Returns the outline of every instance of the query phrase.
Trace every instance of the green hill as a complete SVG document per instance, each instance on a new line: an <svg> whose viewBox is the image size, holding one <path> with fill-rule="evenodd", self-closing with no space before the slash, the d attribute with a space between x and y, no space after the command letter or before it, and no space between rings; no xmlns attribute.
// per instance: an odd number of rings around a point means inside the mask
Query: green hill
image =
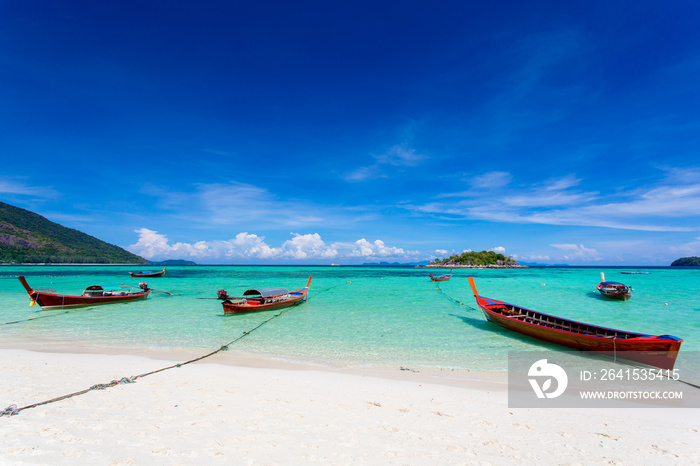
<svg viewBox="0 0 700 466"><path fill-rule="evenodd" d="M678 259L674 261L671 265L672 266L700 266L700 257L696 257L694 256L692 257L687 257Z"/></svg>
<svg viewBox="0 0 700 466"><path fill-rule="evenodd" d="M0 263L103 263L148 264L146 260L119 247L107 243L77 230L64 227L30 211L0 202Z"/></svg>

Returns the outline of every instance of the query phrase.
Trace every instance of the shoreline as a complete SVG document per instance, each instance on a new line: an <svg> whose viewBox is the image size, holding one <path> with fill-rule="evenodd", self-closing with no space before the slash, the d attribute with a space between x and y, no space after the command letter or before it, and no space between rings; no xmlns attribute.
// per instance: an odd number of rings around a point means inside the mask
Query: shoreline
<svg viewBox="0 0 700 466"><path fill-rule="evenodd" d="M211 362L228 366L274 369L293 371L316 371L337 374L342 373L386 379L406 378L427 383L437 383L451 385L467 382L487 383L504 390L507 384L507 372L503 370L486 370L415 365L362 364L364 365L323 362L301 359L286 359L282 357L269 356L237 351L233 348L219 352L209 357L202 357L216 352L218 348L203 349L160 347L138 347L103 345L98 346L69 340L28 340L24 338L11 337L0 342L0 352L15 350L49 354L140 357L156 361L163 361L167 364L187 364L193 360L202 358L201 362Z"/></svg>
<svg viewBox="0 0 700 466"><path fill-rule="evenodd" d="M508 408L505 385L469 379L444 385L411 372L395 371L394 377L376 377L375 371L346 371L284 365L276 361L244 360L221 352L212 358L139 378L135 383L122 384L24 410L15 416L0 418L0 455L9 463L74 464L173 464L229 464L233 462L292 464L319 462L326 464L371 463L380 464L530 463L560 464L601 462L628 464L673 462L689 464L700 461L696 412L689 409L613 409L609 410ZM19 408L83 390L91 386L163 367L164 360L135 355L113 354L39 352L20 349L0 349L5 382L0 393L1 409L14 402Z"/></svg>

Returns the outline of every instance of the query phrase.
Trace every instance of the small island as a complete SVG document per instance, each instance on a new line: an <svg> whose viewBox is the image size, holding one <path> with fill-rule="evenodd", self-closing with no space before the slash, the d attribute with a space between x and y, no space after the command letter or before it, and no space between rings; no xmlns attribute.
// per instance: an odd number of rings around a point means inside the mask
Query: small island
<svg viewBox="0 0 700 466"><path fill-rule="evenodd" d="M687 257L678 259L672 262L671 266L687 266L685 267L692 266L700 266L700 257L696 257L694 256L692 257Z"/></svg>
<svg viewBox="0 0 700 466"><path fill-rule="evenodd" d="M192 261L180 259L175 260L153 261L149 261L149 265L156 266L194 266L199 265Z"/></svg>
<svg viewBox="0 0 700 466"><path fill-rule="evenodd" d="M424 267L429 268L527 268L527 266L521 265L510 257L502 254L491 251L483 251L477 252L473 251L469 251L461 254L451 256L442 260L437 258Z"/></svg>

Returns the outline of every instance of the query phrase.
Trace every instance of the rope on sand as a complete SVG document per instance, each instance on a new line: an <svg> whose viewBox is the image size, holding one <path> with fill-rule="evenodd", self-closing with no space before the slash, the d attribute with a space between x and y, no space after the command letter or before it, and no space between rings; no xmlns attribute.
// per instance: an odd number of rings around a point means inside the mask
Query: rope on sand
<svg viewBox="0 0 700 466"><path fill-rule="evenodd" d="M184 362L176 364L153 371L130 377L124 377L118 380L114 380L105 384L97 384L83 390L69 394L45 401L18 408L17 405L11 405L3 411L0 411L0 417L17 415L24 410L56 402L61 401L76 396L82 395L94 390L103 390L120 384L135 383L137 379L161 372L169 369L176 368L201 360L223 351L227 350L229 346L244 338L274 319L278 317L291 308L291 306L274 315L248 331L242 332L244 333L227 344L222 346L218 349L200 357Z"/></svg>
<svg viewBox="0 0 700 466"><path fill-rule="evenodd" d="M17 415L24 410L64 400L76 396L82 395L94 390L103 390L121 384L135 383L137 379L158 373L202 360L223 351L228 350L230 346L249 335L274 319L296 306L292 306L284 309L261 323L250 330L242 332L243 334L216 350L197 358L149 372L130 377L124 377L118 380L113 380L106 384L96 384L87 389L69 394L49 400L33 404L19 408L14 404L0 412L0 417ZM341 285L337 285L318 292L318 294Z"/></svg>

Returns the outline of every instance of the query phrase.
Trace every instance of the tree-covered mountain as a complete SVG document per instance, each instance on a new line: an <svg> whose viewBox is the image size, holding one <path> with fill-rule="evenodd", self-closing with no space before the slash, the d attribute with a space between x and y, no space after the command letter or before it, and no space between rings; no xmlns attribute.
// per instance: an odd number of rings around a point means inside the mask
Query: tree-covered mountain
<svg viewBox="0 0 700 466"><path fill-rule="evenodd" d="M696 257L694 256L692 257L687 257L678 259L673 262L672 262L671 266L700 266L700 257Z"/></svg>
<svg viewBox="0 0 700 466"><path fill-rule="evenodd" d="M64 227L30 211L0 202L0 263L105 263L148 264L146 260L117 246L109 244L77 230Z"/></svg>
<svg viewBox="0 0 700 466"><path fill-rule="evenodd" d="M492 251L469 251L461 254L453 255L442 260L438 259L431 261L429 265L452 266L486 266L517 267L521 265L511 258L499 253Z"/></svg>

